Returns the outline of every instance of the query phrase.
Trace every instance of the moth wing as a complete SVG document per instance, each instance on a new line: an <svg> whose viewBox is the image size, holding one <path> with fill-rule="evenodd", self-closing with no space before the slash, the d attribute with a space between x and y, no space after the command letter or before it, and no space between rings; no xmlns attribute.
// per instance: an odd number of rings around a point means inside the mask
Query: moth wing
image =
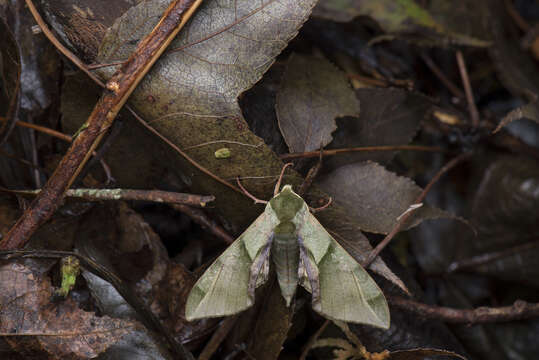
<svg viewBox="0 0 539 360"><path fill-rule="evenodd" d="M348 322L367 324L387 329L390 322L390 314L386 299L378 286L366 271L334 240L310 212L305 224L313 230L309 231L317 234L317 241L328 244L325 254L319 259L314 256L318 266L320 295L318 300L313 298L313 309L328 318ZM314 241L310 241L300 232L300 236L304 237L305 248L312 253L311 245ZM320 244L315 245L315 251L320 251Z"/></svg>
<svg viewBox="0 0 539 360"><path fill-rule="evenodd" d="M210 266L198 280L193 287L187 299L185 310L186 319L189 321L202 318L226 316L240 312L251 306L252 302L248 294L249 270L252 262L245 248L242 238L240 237L223 252Z"/></svg>
<svg viewBox="0 0 539 360"><path fill-rule="evenodd" d="M209 267L198 280L193 287L187 299L185 311L186 319L190 321L201 318L218 317L236 314L253 305L253 299L249 296L248 287L250 276L250 269L254 259L260 250L268 240L275 225L276 217L266 209L245 232L228 247ZM262 277L256 285L260 284L267 279Z"/></svg>

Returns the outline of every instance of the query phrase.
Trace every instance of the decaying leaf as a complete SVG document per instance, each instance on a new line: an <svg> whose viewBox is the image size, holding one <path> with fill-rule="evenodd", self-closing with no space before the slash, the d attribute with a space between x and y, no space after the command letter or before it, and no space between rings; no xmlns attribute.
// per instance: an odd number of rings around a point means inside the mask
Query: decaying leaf
<svg viewBox="0 0 539 360"><path fill-rule="evenodd" d="M494 252L502 252L500 256L494 261L475 267L473 270L505 279L539 286L537 264L539 256L539 247L526 247L521 251L510 251L513 248L537 241L536 235L539 231L538 215L536 210L539 206L539 173L537 161L531 159L506 157L497 160L488 167L482 180L473 204L473 221L480 235L473 242L472 255L481 255Z"/></svg>
<svg viewBox="0 0 539 360"><path fill-rule="evenodd" d="M429 37L438 38L438 46L441 39L446 38L453 42L465 45L482 47L489 46L490 42L460 33L461 29L454 30L446 27L431 15L427 10L422 7L414 0L321 0L319 4L315 9L315 15L337 21L349 21L358 16L369 16L376 20L385 31L397 35L420 35L421 42L429 39Z"/></svg>
<svg viewBox="0 0 539 360"><path fill-rule="evenodd" d="M343 116L358 116L360 108L360 104L353 91L344 73L326 60L297 54L293 54L289 59L286 70L283 76L281 87L277 94L276 101L276 110L280 128L284 138L291 152L308 152L324 147L332 141L332 132L336 130L335 118Z"/></svg>
<svg viewBox="0 0 539 360"><path fill-rule="evenodd" d="M393 88L366 88L355 91L361 104L361 115L357 118L344 118L337 120L338 128L333 135L334 139L327 149L341 149L357 147L376 146L407 145L419 131L420 125L432 108L432 102L426 97L420 94ZM324 160L324 169L332 169L351 163L369 160L384 163L391 161L397 152L392 150L382 152L362 152L349 153L345 156L333 157Z"/></svg>
<svg viewBox="0 0 539 360"><path fill-rule="evenodd" d="M118 342L127 334L140 326L136 321L114 319L106 316L99 317L92 313L81 310L73 300L69 299L54 303L50 302L54 292L49 279L44 275L34 271L24 263L11 262L3 264L0 268L0 284L2 288L0 292L0 330L10 345L22 354L40 354L54 358L71 359L94 358L112 345Z"/></svg>
<svg viewBox="0 0 539 360"><path fill-rule="evenodd" d="M364 162L341 167L320 179L319 183L322 188L334 197L337 203L341 204L349 210L357 218L362 230L375 233L387 234L395 225L402 214L409 209L422 190L411 180L388 171L384 167L372 162ZM419 209L415 210L405 228L407 229L417 225L424 220L440 218L452 218L455 217L438 208L423 205Z"/></svg>

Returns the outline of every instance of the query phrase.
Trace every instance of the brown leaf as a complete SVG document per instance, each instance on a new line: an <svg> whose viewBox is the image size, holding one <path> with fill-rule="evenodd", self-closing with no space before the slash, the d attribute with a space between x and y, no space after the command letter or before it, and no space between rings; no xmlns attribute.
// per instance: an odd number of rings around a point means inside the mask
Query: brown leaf
<svg viewBox="0 0 539 360"><path fill-rule="evenodd" d="M484 47L489 46L490 42L464 33L462 27L455 26L451 23L445 24L445 13L435 19L428 10L420 6L413 0L396 1L390 0L321 0L315 10L315 15L324 18L336 21L349 21L358 16L369 16L376 20L385 31L391 34L405 36L409 39L411 34L416 35L412 39L421 44L431 44L440 45L440 40L444 40L444 43L457 43L470 46ZM436 1L430 6L440 6ZM469 14L465 11L463 15Z"/></svg>
<svg viewBox="0 0 539 360"><path fill-rule="evenodd" d="M319 183L322 188L334 197L335 201L350 211L357 220L363 231L386 234L395 226L398 217L404 213L414 202L422 190L410 179L400 176L388 171L383 167L373 162L364 162L341 167L320 179ZM422 207L414 211L405 229L408 229L427 219L446 218L455 217L442 210L424 204Z"/></svg>
<svg viewBox="0 0 539 360"><path fill-rule="evenodd" d="M398 89L360 89L355 92L361 104L361 113L359 118L345 118L337 120L338 128L333 134L334 140L327 148L332 149L371 146L377 146L406 145L413 139L417 132L423 119L425 119L432 107L431 101L423 95ZM324 160L324 169L333 169L343 165L361 161L369 160L386 163L392 160L397 151L386 151L382 152L363 152L350 153L345 156L330 157Z"/></svg>
<svg viewBox="0 0 539 360"><path fill-rule="evenodd" d="M539 219L537 211L539 207L539 169L537 161L523 157L502 157L492 163L486 170L473 203L473 223L477 228L479 235L473 242L472 255L482 255L493 252L501 252L494 261L475 267L473 270L510 281L516 281L539 286L539 271L537 265L539 257L539 247L523 247L522 251L518 251L519 246L532 243L537 240L536 234L539 233ZM511 251L515 247L517 251Z"/></svg>
<svg viewBox="0 0 539 360"><path fill-rule="evenodd" d="M70 299L57 303L51 303L53 289L48 278L34 271L25 264L12 262L0 267L0 330L7 338L11 346L22 352L29 351L36 353L41 353L52 358L71 359L94 358L111 346L121 340L123 336L141 325L133 321L114 319L106 316L98 317L93 313L84 311L78 308L76 303ZM28 337L31 337L32 348L28 349ZM22 343L24 348L18 348Z"/></svg>
<svg viewBox="0 0 539 360"><path fill-rule="evenodd" d="M493 132L496 133L502 128L506 126L510 123L516 120L519 120L523 118L531 120L539 123L539 112L538 103L535 101L522 106L515 109L506 114Z"/></svg>
<svg viewBox="0 0 539 360"><path fill-rule="evenodd" d="M292 54L289 59L280 89L277 94L276 101L276 110L280 128L284 138L291 152L306 152L315 150L325 146L332 141L332 132L336 130L335 118L343 116L358 116L360 105L344 73L326 60L297 54Z"/></svg>

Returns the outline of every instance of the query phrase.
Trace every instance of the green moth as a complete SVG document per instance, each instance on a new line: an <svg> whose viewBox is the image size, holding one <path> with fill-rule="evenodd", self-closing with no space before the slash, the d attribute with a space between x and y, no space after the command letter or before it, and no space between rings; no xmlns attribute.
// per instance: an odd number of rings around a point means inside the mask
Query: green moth
<svg viewBox="0 0 539 360"><path fill-rule="evenodd" d="M255 298L255 289L268 280L271 261L276 272L281 291L287 306L289 306L299 284L312 294L312 308L323 316L331 319L349 322L367 324L383 328L389 328L390 316L388 306L383 293L371 277L329 234L312 214L304 200L292 190L291 185L285 185L282 190L269 201L264 211L230 247L216 259L196 283L189 294L186 305L186 319L189 321L202 318L227 316L238 313L252 306Z"/></svg>

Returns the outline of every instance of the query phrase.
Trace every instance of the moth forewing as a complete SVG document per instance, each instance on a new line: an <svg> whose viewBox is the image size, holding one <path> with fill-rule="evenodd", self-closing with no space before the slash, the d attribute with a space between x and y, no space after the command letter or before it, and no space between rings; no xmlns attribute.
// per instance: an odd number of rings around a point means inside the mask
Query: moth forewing
<svg viewBox="0 0 539 360"><path fill-rule="evenodd" d="M313 309L327 318L349 322L368 324L383 328L388 328L390 315L386 300L381 290L369 275L330 235L312 214L308 211L303 226L299 228L298 235L303 241L304 246L309 256L304 262L317 270L311 270L314 275L309 278L306 264L301 266L306 269L302 272L307 275L307 279L303 279L301 283L304 284L308 281L310 289L319 285L319 297L313 292Z"/></svg>
<svg viewBox="0 0 539 360"><path fill-rule="evenodd" d="M253 302L248 293L249 270L251 265L251 261L243 243L241 236L221 255L214 261L193 287L187 299L185 312L187 321L190 321L201 318L218 317L234 314L244 310L251 306Z"/></svg>
<svg viewBox="0 0 539 360"><path fill-rule="evenodd" d="M244 233L211 264L194 285L187 299L185 314L188 321L203 318L227 316L243 311L253 304L253 291L249 291L249 283L251 279L251 268L254 260L268 241L274 228L279 220L267 209L246 229ZM264 273L258 278L254 286L260 286L267 278ZM267 273L267 268L263 265L262 271Z"/></svg>

